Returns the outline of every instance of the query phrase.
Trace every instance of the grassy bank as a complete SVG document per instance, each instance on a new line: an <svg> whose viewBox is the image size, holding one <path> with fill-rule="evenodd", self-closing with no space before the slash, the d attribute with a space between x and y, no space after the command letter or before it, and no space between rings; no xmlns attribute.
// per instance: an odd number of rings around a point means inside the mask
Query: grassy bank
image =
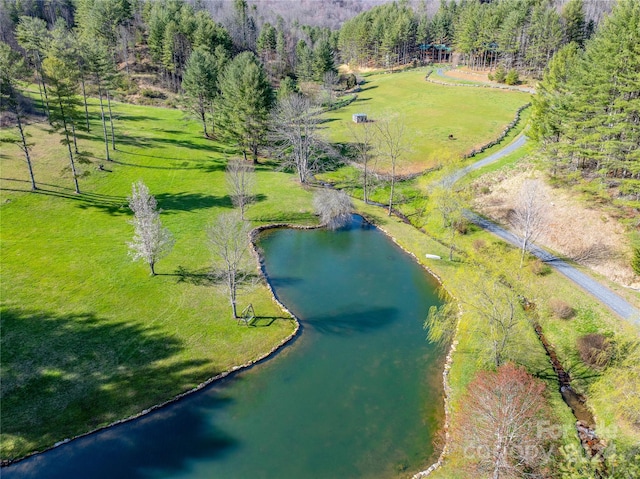
<svg viewBox="0 0 640 479"><path fill-rule="evenodd" d="M117 151L111 153L114 162L105 162L96 103L91 104L92 133L81 133L78 145L82 155L81 195L74 195L65 149L58 134L48 134L46 122L26 127L32 138L35 176L42 190L29 194L26 167L17 148L2 146L1 218L2 300L2 459L11 459L140 411L188 389L210 377L265 354L295 328L272 301L264 283L241 289L240 307L252 302L258 316L268 318L247 329L230 319L230 310L224 291L204 276L212 262L204 228L218 213L232 209L223 175L229 153L224 146L201 137L198 125L175 110L115 104ZM163 221L177 239L174 251L157 265L158 277L150 277L146 265L131 262L126 247L133 234L126 198L136 180L144 180L158 201ZM257 202L249 208L247 217L255 224L284 221L295 223L314 222L309 193L298 187L293 175L276 172L266 166L257 168Z"/></svg>
<svg viewBox="0 0 640 479"><path fill-rule="evenodd" d="M589 387L615 371L595 371L583 365L576 352L575 339L584 332L609 331L619 334L632 334L631 328L591 297L577 288L563 276L555 272L538 275L527 269L518 272L517 262L512 269L516 274L508 279L527 283L531 294L528 298L536 304L536 315L543 325L544 333L557 350L560 360L570 371L579 391L589 394ZM425 234L393 217L388 217L382 208L359 203L358 208L396 239L398 243L417 257L419 261L438 276L449 294L465 303L465 289L462 280L469 265L459 254L454 261L426 259L425 254L434 254L446 258L449 250L433 235ZM544 381L547 386L545 394L555 422L562 432L558 445L579 447L574 425L575 418L560 396L558 381L544 350L530 325L520 331L516 339L517 349L512 358L517 364L525 366L530 373ZM458 404L474 374L485 367L479 359L487 347L480 333L485 326L482 320L463 307L457 338L458 344L452 356L452 365L449 376L452 422L456 421ZM637 442L637 433L624 424L617 415L615 405L601 400L588 402L598 421L598 432L608 441L624 448ZM453 441L443 467L436 470L432 477L441 478L467 478L464 467L468 459ZM497 239L483 231L475 230L460 240L460 250L472 251L474 242L481 241L488 247L503 248L506 255L511 248L504 248ZM576 307L576 316L568 321L555 318L548 308L549 298L562 298ZM435 225L429 232L437 232Z"/></svg>

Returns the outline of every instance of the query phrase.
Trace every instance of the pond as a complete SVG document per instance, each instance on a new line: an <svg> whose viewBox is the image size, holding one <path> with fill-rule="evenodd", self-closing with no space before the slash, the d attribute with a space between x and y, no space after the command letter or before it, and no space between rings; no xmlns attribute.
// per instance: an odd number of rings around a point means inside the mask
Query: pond
<svg viewBox="0 0 640 479"><path fill-rule="evenodd" d="M261 234L258 246L263 250L267 275L279 299L301 320L301 334L271 359L227 378L180 401L141 418L93 434L2 469L3 478L196 478L380 478L409 477L435 460L433 438L443 419L442 383L443 350L428 344L422 324L430 306L437 303L437 282L385 235L356 215L349 226L338 231L276 229Z"/></svg>

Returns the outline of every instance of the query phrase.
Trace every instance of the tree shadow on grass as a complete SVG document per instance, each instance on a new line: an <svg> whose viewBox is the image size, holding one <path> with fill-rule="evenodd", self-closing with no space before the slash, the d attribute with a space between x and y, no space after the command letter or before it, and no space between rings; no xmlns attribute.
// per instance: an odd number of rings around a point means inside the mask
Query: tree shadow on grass
<svg viewBox="0 0 640 479"><path fill-rule="evenodd" d="M211 268L202 268L195 270L189 270L183 266L179 266L172 275L176 277L176 283L186 283L198 286L212 286L217 283L216 278L211 273Z"/></svg>
<svg viewBox="0 0 640 479"><path fill-rule="evenodd" d="M14 181L24 186L24 188L1 187L0 190L5 191L21 192L54 197L73 201L79 209L96 209L112 215L124 215L131 216L132 213L128 206L128 200L126 196L106 195L84 191L77 195L72 188L42 183L38 183L39 189L32 192L29 187L30 181L2 178L2 181ZM155 195L159 207L166 214L171 214L182 211L193 211L215 207L232 209L233 205L229 195L219 196L196 193L179 192L174 194L166 193ZM263 201L267 197L259 194L255 201Z"/></svg>
<svg viewBox="0 0 640 479"><path fill-rule="evenodd" d="M173 194L167 193L162 193L155 195L159 208L161 208L163 213L175 213L181 211L193 211L215 207L222 208L232 208L233 204L229 195L220 196L208 195L200 193L193 193L181 192Z"/></svg>
<svg viewBox="0 0 640 479"><path fill-rule="evenodd" d="M112 215L127 215L131 213L127 205L128 203L126 197L121 197L84 192L77 194L71 189L66 188L53 185L49 188L42 188L42 184L39 184L39 189L32 192L26 184L24 188L12 188L2 187L0 190L25 193L31 193L35 195L49 196L73 201L79 208L84 209L94 208Z"/></svg>
<svg viewBox="0 0 640 479"><path fill-rule="evenodd" d="M328 123L334 122L336 121L340 121L340 118L332 117L328 118L323 118L318 121L318 124L322 125Z"/></svg>
<svg viewBox="0 0 640 479"><path fill-rule="evenodd" d="M153 122L158 121L158 118L144 115L140 115L124 114L118 113L118 120L124 121L139 122L149 122L149 121Z"/></svg>
<svg viewBox="0 0 640 479"><path fill-rule="evenodd" d="M225 285L226 281L225 274L222 269L216 269L209 267L191 270L179 265L173 273L158 273L157 276L172 276L176 277L176 283L185 283L197 286L218 286ZM242 272L237 279L240 286L247 285L254 285L262 280L262 276L256 273L250 272Z"/></svg>
<svg viewBox="0 0 640 479"><path fill-rule="evenodd" d="M15 440L18 448L3 451L4 458L27 452L31 447L40 448L53 445L57 441L85 432L164 401L192 387L209 375L215 375L208 361L197 359L179 359L184 346L180 340L152 326L125 321L115 321L100 317L91 312L63 315L52 312L17 308L4 308L1 315L2 333L2 405L1 416L4 435Z"/></svg>
<svg viewBox="0 0 640 479"><path fill-rule="evenodd" d="M249 219L253 221L268 223L309 223L312 217L312 214L307 212L293 212L291 211L287 212L284 211L280 212L271 212L265 215L253 215L249 214L250 218Z"/></svg>
<svg viewBox="0 0 640 479"><path fill-rule="evenodd" d="M199 141L194 141L187 139L183 136L179 138L155 137L132 136L129 135L116 138L117 147L117 151L133 154L138 154L122 150L122 145L138 148L166 148L167 146L184 148L191 150L200 150L215 153L228 153L228 147L210 139L198 138ZM163 131L164 134L171 134L171 131Z"/></svg>
<svg viewBox="0 0 640 479"><path fill-rule="evenodd" d="M112 160L103 164L111 163L123 166L159 170L201 170L207 172L225 171L226 166L220 161L210 159L203 161L199 164L193 165L194 160L179 160L167 157L160 157L151 155L123 152L123 153L132 155L133 156L141 156L167 160L168 164L144 164L118 160Z"/></svg>
<svg viewBox="0 0 640 479"><path fill-rule="evenodd" d="M157 139L153 139L153 141L163 144L173 146L180 147L192 150L203 150L208 152L225 153L228 149L219 144L215 143L211 143L205 144L187 140L183 139L161 138Z"/></svg>

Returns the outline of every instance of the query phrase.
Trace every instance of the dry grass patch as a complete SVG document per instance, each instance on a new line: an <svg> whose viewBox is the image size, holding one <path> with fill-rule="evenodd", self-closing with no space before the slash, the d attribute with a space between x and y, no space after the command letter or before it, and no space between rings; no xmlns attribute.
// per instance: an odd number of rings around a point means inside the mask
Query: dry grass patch
<svg viewBox="0 0 640 479"><path fill-rule="evenodd" d="M544 192L549 199L548 210L550 221L537 243L556 251L593 270L619 285L636 289L640 289L640 277L633 272L630 263L631 247L626 228L608 212L594 204L584 204L568 191L554 188L545 183ZM526 179L544 177L541 172L533 171L530 166L524 165L512 170L503 170L484 176L474 183L477 194L474 208L500 223L507 224L510 212L515 208L521 186Z"/></svg>

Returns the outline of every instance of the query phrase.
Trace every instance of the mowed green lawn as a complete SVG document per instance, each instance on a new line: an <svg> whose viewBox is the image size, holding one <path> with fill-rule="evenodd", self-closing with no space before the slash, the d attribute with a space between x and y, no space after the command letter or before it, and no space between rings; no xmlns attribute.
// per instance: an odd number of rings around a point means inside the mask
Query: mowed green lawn
<svg viewBox="0 0 640 479"><path fill-rule="evenodd" d="M407 143L410 149L401 167L402 173L418 172L431 168L438 164L457 159L474 148L479 147L496 138L513 119L518 108L530 101L530 94L487 88L476 88L460 86L447 86L428 83L424 79L429 69L421 68L393 74L378 73L368 76L362 90L355 101L348 106L325 115L329 121L325 124L330 140L347 143L353 141L349 131L354 113L364 113L374 122L384 117L397 115L406 124ZM453 135L455 140L449 139L449 135ZM386 169L382 161L379 166Z"/></svg>
<svg viewBox="0 0 640 479"><path fill-rule="evenodd" d="M48 133L46 121L29 126L36 179L42 190L30 194L26 166L17 147L5 144L0 147L0 182L2 338L1 363L2 436L0 454L3 459L14 458L135 413L170 398L219 373L260 356L291 334L294 326L272 301L264 283L242 289L240 307L252 302L260 319L254 327L237 326L231 319L224 291L204 277L212 262L204 228L219 212L232 210L224 179L225 164L234 152L223 145L202 137L199 125L176 110L114 104L118 150L111 153L114 162L106 162L98 106L91 101L92 132L79 132L79 148L86 162L79 165L81 196L73 192L66 151L59 134ZM417 70L396 74L371 76L358 101L327 116L339 120L326 123L333 140L346 142L346 123L354 112L366 112L374 121L382 112L403 113L412 138L411 169L424 169L494 138L528 99L526 94L481 89L432 85L423 81L424 71ZM126 245L133 233L126 198L136 180L143 180L158 200L164 223L174 234L177 242L171 254L157 265L158 277L150 277L145 264L130 262ZM294 175L278 171L270 164L257 171L257 202L250 207L247 216L254 225L274 222L315 223L311 203L312 194L299 186Z"/></svg>
<svg viewBox="0 0 640 479"><path fill-rule="evenodd" d="M223 175L228 152L220 144L203 138L198 125L175 110L115 104L117 148L112 162L105 162L97 105L91 104L92 133L80 132L79 149L90 163L79 166L87 176L80 178L81 196L73 193L65 146L60 144L60 135L46 133L46 121L26 128L35 144L32 153L36 178L43 190L30 194L26 166L16 146L2 144L0 196L2 285L1 416L2 429L1 458L10 459L127 416L168 399L221 372L263 355L291 333L295 326L272 301L265 284L242 288L240 308L252 301L259 319L254 327L239 326L230 317L230 309L223 290L203 277L212 263L204 229L218 213L232 210ZM146 264L130 262L126 244L133 234L126 198L136 180L143 180L158 200L164 224L173 232L176 240L174 251L157 265L158 276L150 277ZM267 166L257 168L258 202L249 208L247 216L254 224L279 221L313 223L311 194L298 186L294 175L278 172ZM0 135L12 133L4 128Z"/></svg>

